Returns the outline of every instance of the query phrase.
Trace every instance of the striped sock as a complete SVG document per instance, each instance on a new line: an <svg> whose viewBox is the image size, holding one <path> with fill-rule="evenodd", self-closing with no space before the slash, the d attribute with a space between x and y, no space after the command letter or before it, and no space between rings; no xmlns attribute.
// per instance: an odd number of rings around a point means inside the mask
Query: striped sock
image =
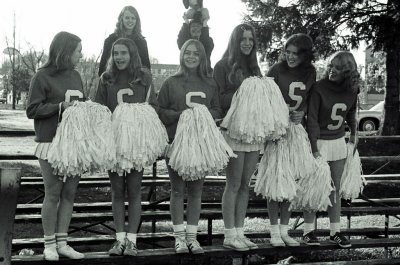
<svg viewBox="0 0 400 265"><path fill-rule="evenodd" d="M137 234L135 233L127 233L126 235L127 239L135 244L136 244L137 238Z"/></svg>
<svg viewBox="0 0 400 265"><path fill-rule="evenodd" d="M189 241L187 242L192 241L196 240L197 232L197 225L187 225L186 228L186 240Z"/></svg>
<svg viewBox="0 0 400 265"><path fill-rule="evenodd" d="M60 248L67 245L67 241L68 235L67 233L57 233L55 234L57 245L57 247Z"/></svg>
<svg viewBox="0 0 400 265"><path fill-rule="evenodd" d="M57 246L56 242L56 238L54 234L50 236L48 236L44 235L44 247L47 248L53 248L51 247L55 248Z"/></svg>
<svg viewBox="0 0 400 265"><path fill-rule="evenodd" d="M185 239L185 229L184 224L180 224L178 225L173 225L174 236L175 238L179 238L183 240Z"/></svg>

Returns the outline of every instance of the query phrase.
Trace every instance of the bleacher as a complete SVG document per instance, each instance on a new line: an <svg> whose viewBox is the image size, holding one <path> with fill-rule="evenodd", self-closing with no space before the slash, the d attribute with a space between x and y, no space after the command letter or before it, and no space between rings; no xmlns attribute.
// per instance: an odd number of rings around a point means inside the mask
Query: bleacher
<svg viewBox="0 0 400 265"><path fill-rule="evenodd" d="M69 232L71 237L70 244L76 247L105 245L104 251L85 251L85 259L79 262L63 259L59 260L63 264L100 264L104 263L121 264L152 264L163 261L178 263L182 260L193 258L189 255L176 255L172 247L161 248L159 242L173 242L172 232L157 232L156 226L158 221L170 221L169 204L169 197L156 195L157 188L167 190L169 183L168 175L157 175L157 163L154 164L151 174L144 176L143 183L142 222L152 222L152 232L142 233L139 229L138 242L148 243L149 249L140 249L138 257L111 257L107 255L106 250L113 240L113 231L109 224L112 220L111 201L76 202ZM342 215L347 217L347 227L343 232L351 238L352 248L385 248L388 259L376 260L377 263L353 263L357 264L396 264L394 263L378 263L390 261L390 248L400 246L400 228L391 226L390 218L399 219L400 211L400 198L375 198L371 199L362 194L359 198L350 202L342 201ZM259 249L242 253L222 248L220 242L223 237L222 233L213 231L213 221L222 219L220 199L203 199L202 206L201 219L207 220L207 229L199 233L198 239L205 247L205 254L195 258L206 263L211 259L225 257L236 259L241 259L244 265L250 256L255 254L267 256L304 254L319 250L330 250L339 249L336 245L323 240L321 246L316 248L302 244L298 247L273 248L268 242L269 235L269 231L257 232L250 232L246 234L249 238L260 239ZM396 136L382 137L375 137L370 136L360 138L360 142L358 147L365 171L364 176L366 180L367 186L382 185L397 185L400 181L400 172L391 169L387 172L379 174L384 167L400 168L400 137ZM14 221L16 226L28 223L35 224L40 224L41 220L40 212L43 195L43 183L40 176L21 176L20 192L30 191L37 194L28 200L18 204L15 209ZM23 256L17 255L20 249L40 248L43 246L42 234L38 234L34 237L12 239L12 264L28 263L33 264L43 264L43 255ZM81 189L89 188L106 188L110 186L107 174L83 176L79 184ZM380 215L385 217L382 226L378 227L352 228L352 217ZM257 196L249 202L248 217L268 218L265 200ZM205 183L206 187L218 187L222 189L225 184L225 176L208 176ZM292 217L297 219L290 233L294 236L300 238L302 234L301 225L302 212L294 212ZM37 159L30 154L0 154L0 160L32 160ZM330 231L323 229L317 229L317 234L322 237L326 237ZM87 232L88 236L74 236L81 231ZM10 137L19 134L7 132ZM323 217L326 213L317 214ZM22 135L31 135L26 132ZM106 229L97 229L99 226Z"/></svg>

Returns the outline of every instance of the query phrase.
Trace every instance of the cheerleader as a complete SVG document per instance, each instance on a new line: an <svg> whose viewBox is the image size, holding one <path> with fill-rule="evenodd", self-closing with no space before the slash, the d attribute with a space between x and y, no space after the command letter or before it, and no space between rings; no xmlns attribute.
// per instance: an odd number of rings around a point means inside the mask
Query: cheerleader
<svg viewBox="0 0 400 265"><path fill-rule="evenodd" d="M226 140L238 158L231 158L228 163L226 170L226 184L222 199L222 210L225 229L223 247L233 249L239 251L244 251L257 248L257 245L244 236L244 223L249 195L249 181L251 176L255 170L263 144L250 144L239 142L224 134ZM230 107L233 95L239 87L244 79L253 76L262 76L259 68L256 55L257 45L254 28L248 24L241 24L236 26L231 35L228 46L221 60L215 65L213 74L218 86L220 98L221 107L225 116Z"/></svg>
<svg viewBox="0 0 400 265"><path fill-rule="evenodd" d="M208 108L213 118L217 119L221 117L217 89L215 82L208 74L207 65L207 59L203 45L198 40L190 39L184 43L180 51L180 67L178 72L169 78L163 83L158 96L158 103L160 108L159 115L167 130L170 143L174 140L177 128L178 121L182 112L187 109L193 107L197 104L203 104ZM170 209L175 240L175 247L176 253L188 253L199 254L204 252L196 238L198 224L201 208L201 196L205 176L199 176L197 180L189 181L185 181L169 164L169 158L166 158L171 186ZM184 200L185 186L187 186L187 207L186 212L187 220L186 231L184 224Z"/></svg>
<svg viewBox="0 0 400 265"><path fill-rule="evenodd" d="M28 118L34 119L35 139L38 144L34 154L38 157L44 183L45 193L41 214L44 233L44 259L50 261L58 261L60 256L67 257L71 259L82 259L84 255L76 251L67 244L67 234L72 214L74 200L80 176L70 177L63 181L63 177L53 174L53 169L48 161L48 151L55 135L58 123L64 110L72 105L72 100L84 100L82 80L78 72L74 69L82 56L82 51L81 39L76 35L66 32L59 32L53 39L49 51L49 58L33 77L30 84L28 104L26 112Z"/></svg>
<svg viewBox="0 0 400 265"><path fill-rule="evenodd" d="M155 94L151 86L151 74L147 68L143 68L141 62L137 47L133 41L127 38L120 38L114 42L111 48L111 53L106 70L101 76L96 96L95 101L108 107L113 113L119 103L140 103L145 102L147 98L149 103L155 106L157 104ZM109 251L109 255L125 255L136 256L138 251L137 246L137 231L140 223L141 211L141 186L143 170L131 169L130 172L125 172L122 175L117 172L108 171L111 184L113 217L116 231L115 236L116 240ZM126 190L128 195L128 222L127 233L125 230L125 196Z"/></svg>
<svg viewBox="0 0 400 265"><path fill-rule="evenodd" d="M338 244L340 247L347 248L352 245L349 241L340 231L340 213L341 209L340 186L341 178L344 168L347 151L345 140L345 120L351 131L349 142L355 143L356 124L356 108L359 79L359 74L357 71L357 65L353 55L347 51L340 51L335 53L329 58L327 68L324 77L316 83L310 97L308 110L307 127L312 150L314 157L318 157L322 156L329 164L331 175L335 188L330 197L332 207L328 207L328 214L330 222L330 240Z"/></svg>
<svg viewBox="0 0 400 265"><path fill-rule="evenodd" d="M279 87L286 102L289 107L290 115L290 121L294 124L303 123L304 117L307 110L308 97L311 89L316 80L316 72L315 67L311 64L314 58L313 51L313 43L311 38L305 34L300 33L292 35L288 38L284 46L282 61L273 65L266 75L272 77ZM270 199L268 202L268 210L270 223L271 243L274 246L296 246L300 244L288 235L288 224L291 214L289 210L290 202L286 201L280 202ZM292 168L300 165L287 165ZM278 221L280 216L280 224Z"/></svg>

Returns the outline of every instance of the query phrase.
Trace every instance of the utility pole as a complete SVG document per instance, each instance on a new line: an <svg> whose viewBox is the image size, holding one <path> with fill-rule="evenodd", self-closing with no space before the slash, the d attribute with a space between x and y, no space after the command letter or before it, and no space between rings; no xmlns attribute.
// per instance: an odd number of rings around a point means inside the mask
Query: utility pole
<svg viewBox="0 0 400 265"><path fill-rule="evenodd" d="M12 90L12 109L15 110L16 108L15 106L16 102L16 98L15 75L15 53L16 51L15 46L16 42L15 38L16 26L16 18L15 13L14 11L13 18L13 46L12 53L11 66L12 72L11 76Z"/></svg>

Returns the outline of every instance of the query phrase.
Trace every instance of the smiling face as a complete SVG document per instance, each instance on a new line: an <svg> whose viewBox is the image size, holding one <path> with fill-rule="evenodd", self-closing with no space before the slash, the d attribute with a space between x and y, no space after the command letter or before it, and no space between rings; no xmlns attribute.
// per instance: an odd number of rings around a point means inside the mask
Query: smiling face
<svg viewBox="0 0 400 265"><path fill-rule="evenodd" d="M134 14L127 10L125 11L124 11L122 19L124 27L127 31L131 31L135 28L137 19Z"/></svg>
<svg viewBox="0 0 400 265"><path fill-rule="evenodd" d="M82 47L81 42L79 42L76 48L72 54L71 57L71 62L73 66L76 66L79 62L82 57Z"/></svg>
<svg viewBox="0 0 400 265"><path fill-rule="evenodd" d="M302 57L299 55L297 47L291 44L289 44L286 49L285 52L285 56L287 63L290 68L294 68L300 65L303 61Z"/></svg>
<svg viewBox="0 0 400 265"><path fill-rule="evenodd" d="M331 61L331 62L328 66L329 70L328 72L328 76L329 80L335 82L339 83L344 79L346 70L343 66L339 59L336 58Z"/></svg>
<svg viewBox="0 0 400 265"><path fill-rule="evenodd" d="M129 51L127 46L120 44L115 44L113 50L113 55L112 53L114 63L119 70L125 70L128 66L130 62L130 56Z"/></svg>
<svg viewBox="0 0 400 265"><path fill-rule="evenodd" d="M253 48L254 44L254 39L251 31L249 30L244 30L243 33L240 43L240 48L241 52L245 55L249 55L251 52Z"/></svg>
<svg viewBox="0 0 400 265"><path fill-rule="evenodd" d="M199 66L200 62L200 57L199 52L195 44L192 44L188 45L183 55L183 59L185 66L189 69L195 69Z"/></svg>

